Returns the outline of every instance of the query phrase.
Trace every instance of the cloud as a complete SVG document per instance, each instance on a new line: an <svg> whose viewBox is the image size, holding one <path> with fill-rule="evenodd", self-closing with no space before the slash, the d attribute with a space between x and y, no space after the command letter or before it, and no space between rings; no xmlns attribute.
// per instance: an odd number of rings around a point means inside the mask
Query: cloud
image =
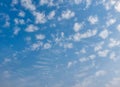
<svg viewBox="0 0 120 87"><path fill-rule="evenodd" d="M107 73L107 72L103 70L100 70L95 73L95 74L97 77L106 75Z"/></svg>
<svg viewBox="0 0 120 87"><path fill-rule="evenodd" d="M109 80L108 85L107 83L105 87L119 87L120 85L120 78L119 77L115 77L117 78L113 78L110 82Z"/></svg>
<svg viewBox="0 0 120 87"><path fill-rule="evenodd" d="M46 22L46 17L44 13L37 12L33 12L33 14L35 17L35 23L38 24L42 24Z"/></svg>
<svg viewBox="0 0 120 87"><path fill-rule="evenodd" d="M108 55L109 51L110 50L100 50L102 51L98 51L98 55L101 57L106 57Z"/></svg>
<svg viewBox="0 0 120 87"><path fill-rule="evenodd" d="M104 30L100 32L99 36L103 39L106 39L109 35L109 31L106 29L104 29Z"/></svg>
<svg viewBox="0 0 120 87"><path fill-rule="evenodd" d="M43 48L46 49L50 49L52 47L50 43L45 43Z"/></svg>
<svg viewBox="0 0 120 87"><path fill-rule="evenodd" d="M68 9L67 10L62 12L61 17L63 19L69 19L75 16L75 13Z"/></svg>
<svg viewBox="0 0 120 87"><path fill-rule="evenodd" d="M95 29L93 30L89 30L82 34L78 33L75 33L73 37L74 41L80 41L82 39L91 37L96 35L97 34L97 30Z"/></svg>
<svg viewBox="0 0 120 87"><path fill-rule="evenodd" d="M120 24L117 25L117 29L120 33Z"/></svg>
<svg viewBox="0 0 120 87"><path fill-rule="evenodd" d="M81 0L74 0L75 4L77 4L77 5L81 3L83 1Z"/></svg>
<svg viewBox="0 0 120 87"><path fill-rule="evenodd" d="M37 40L41 40L45 39L45 35L41 34L37 34L36 37Z"/></svg>
<svg viewBox="0 0 120 87"><path fill-rule="evenodd" d="M81 23L76 22L75 24L74 22L74 27L73 28L75 32L78 32L83 26L83 24Z"/></svg>
<svg viewBox="0 0 120 87"><path fill-rule="evenodd" d="M29 24L25 30L27 32L34 32L38 30L38 27L32 24L30 24L30 26Z"/></svg>
<svg viewBox="0 0 120 87"><path fill-rule="evenodd" d="M117 12L120 12L120 1L117 1L114 7Z"/></svg>
<svg viewBox="0 0 120 87"><path fill-rule="evenodd" d="M22 6L31 11L37 10L36 9L36 8L34 4L33 5L32 0L21 0L21 2Z"/></svg>
<svg viewBox="0 0 120 87"><path fill-rule="evenodd" d="M106 26L110 26L113 25L116 21L116 19L114 18L112 18L108 20L106 24L108 25Z"/></svg>
<svg viewBox="0 0 120 87"><path fill-rule="evenodd" d="M115 46L120 46L120 41L113 38L110 38L110 41L108 45L110 48L117 47Z"/></svg>
<svg viewBox="0 0 120 87"><path fill-rule="evenodd" d="M48 16L48 18L49 20L54 18L55 14L55 11L51 11Z"/></svg>
<svg viewBox="0 0 120 87"><path fill-rule="evenodd" d="M92 24L96 24L98 21L98 17L96 16L89 16L88 21Z"/></svg>

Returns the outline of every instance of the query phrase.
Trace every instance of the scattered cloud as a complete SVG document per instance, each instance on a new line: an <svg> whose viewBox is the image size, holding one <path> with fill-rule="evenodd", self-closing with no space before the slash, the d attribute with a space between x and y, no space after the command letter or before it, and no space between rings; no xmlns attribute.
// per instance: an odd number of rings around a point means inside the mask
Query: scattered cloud
<svg viewBox="0 0 120 87"><path fill-rule="evenodd" d="M27 32L34 32L38 30L38 27L32 24L30 24L30 26L29 24L25 30Z"/></svg>

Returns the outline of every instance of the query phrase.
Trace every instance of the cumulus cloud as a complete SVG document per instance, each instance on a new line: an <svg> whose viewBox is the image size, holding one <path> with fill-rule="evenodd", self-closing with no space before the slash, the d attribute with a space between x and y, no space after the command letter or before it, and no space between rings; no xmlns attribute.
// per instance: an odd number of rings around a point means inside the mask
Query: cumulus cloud
<svg viewBox="0 0 120 87"><path fill-rule="evenodd" d="M51 11L48 16L48 19L53 19L55 15L55 11Z"/></svg>
<svg viewBox="0 0 120 87"><path fill-rule="evenodd" d="M109 80L108 85L107 83L105 87L119 87L120 85L120 78L119 77L115 77L117 78L113 78L110 82Z"/></svg>
<svg viewBox="0 0 120 87"><path fill-rule="evenodd" d="M45 43L43 48L46 49L50 49L52 47L50 43Z"/></svg>
<svg viewBox="0 0 120 87"><path fill-rule="evenodd" d="M32 24L30 24L30 26L29 24L25 30L27 32L34 32L38 30L38 27Z"/></svg>
<svg viewBox="0 0 120 87"><path fill-rule="evenodd" d="M37 10L36 9L36 8L32 1L33 0L21 0L21 2L22 6L31 11Z"/></svg>
<svg viewBox="0 0 120 87"><path fill-rule="evenodd" d="M120 33L120 24L117 25L117 29Z"/></svg>
<svg viewBox="0 0 120 87"><path fill-rule="evenodd" d="M106 75L107 73L107 72L103 70L100 70L95 73L95 74L97 77Z"/></svg>
<svg viewBox="0 0 120 87"><path fill-rule="evenodd" d="M98 51L98 55L101 57L107 57L107 56L109 52L109 50L100 50L102 51Z"/></svg>
<svg viewBox="0 0 120 87"><path fill-rule="evenodd" d="M93 30L89 30L86 32L82 34L78 33L75 33L73 37L74 40L76 41L80 41L82 39L91 37L96 35L97 34L97 30L95 29Z"/></svg>
<svg viewBox="0 0 120 87"><path fill-rule="evenodd" d="M75 24L74 22L74 27L73 28L75 32L78 32L83 26L83 24L81 23L76 22Z"/></svg>
<svg viewBox="0 0 120 87"><path fill-rule="evenodd" d="M106 39L109 35L109 31L106 29L104 29L104 30L100 32L99 36L103 39Z"/></svg>
<svg viewBox="0 0 120 87"><path fill-rule="evenodd" d="M37 40L41 40L45 39L45 35L41 34L37 34L36 37Z"/></svg>
<svg viewBox="0 0 120 87"><path fill-rule="evenodd" d="M74 0L75 4L77 4L77 5L81 3L83 1L81 0Z"/></svg>
<svg viewBox="0 0 120 87"><path fill-rule="evenodd" d="M35 23L38 24L42 24L46 22L46 17L44 13L37 12L33 12L33 14L35 17Z"/></svg>
<svg viewBox="0 0 120 87"><path fill-rule="evenodd" d="M88 21L92 24L96 24L98 21L98 17L96 16L89 16Z"/></svg>
<svg viewBox="0 0 120 87"><path fill-rule="evenodd" d="M63 19L69 19L75 16L75 13L68 9L67 10L62 12L61 17Z"/></svg>
<svg viewBox="0 0 120 87"><path fill-rule="evenodd" d="M117 1L114 7L117 12L120 12L120 1Z"/></svg>

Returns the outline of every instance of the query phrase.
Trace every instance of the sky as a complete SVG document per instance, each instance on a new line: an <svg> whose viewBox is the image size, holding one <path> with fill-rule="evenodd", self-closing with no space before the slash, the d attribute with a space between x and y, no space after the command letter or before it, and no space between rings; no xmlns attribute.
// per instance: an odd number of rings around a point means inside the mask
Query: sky
<svg viewBox="0 0 120 87"><path fill-rule="evenodd" d="M0 87L119 87L120 83L120 0L0 0Z"/></svg>

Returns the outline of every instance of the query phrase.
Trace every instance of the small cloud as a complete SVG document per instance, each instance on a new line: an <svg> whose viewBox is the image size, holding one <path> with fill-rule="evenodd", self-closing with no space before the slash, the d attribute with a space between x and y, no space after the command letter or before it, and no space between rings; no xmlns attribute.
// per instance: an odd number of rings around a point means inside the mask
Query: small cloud
<svg viewBox="0 0 120 87"><path fill-rule="evenodd" d="M62 12L61 19L69 19L75 16L75 13L68 9L68 10Z"/></svg>
<svg viewBox="0 0 120 87"><path fill-rule="evenodd" d="M34 32L38 30L38 27L32 24L30 24L30 26L29 24L25 30L27 32Z"/></svg>
<svg viewBox="0 0 120 87"><path fill-rule="evenodd" d="M98 21L98 17L96 16L89 16L88 21L92 24L96 24Z"/></svg>
<svg viewBox="0 0 120 87"><path fill-rule="evenodd" d="M99 36L103 39L106 39L109 35L109 31L106 29L104 29L104 30L100 32Z"/></svg>

